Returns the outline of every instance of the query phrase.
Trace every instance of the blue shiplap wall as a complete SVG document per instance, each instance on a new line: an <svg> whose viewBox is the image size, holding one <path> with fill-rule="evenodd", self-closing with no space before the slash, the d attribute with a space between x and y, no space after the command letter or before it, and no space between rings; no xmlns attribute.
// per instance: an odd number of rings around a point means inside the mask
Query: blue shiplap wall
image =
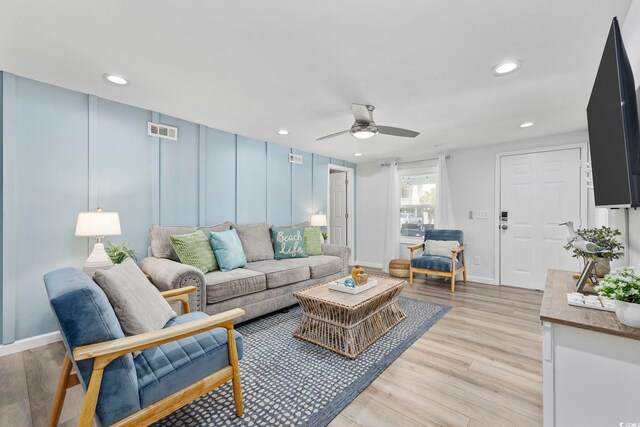
<svg viewBox="0 0 640 427"><path fill-rule="evenodd" d="M141 258L146 255L149 225L155 222L165 225L209 225L227 221L246 223L264 221L278 225L307 220L313 212L326 211L326 200L328 163L353 166L343 161L300 151L264 141L258 141L150 111L33 81L0 72L0 118L0 141L2 147L3 252L1 299L2 315L2 342L6 343L57 330L48 304L42 278L47 271L67 266L81 267L93 245L91 239L74 237L74 228L78 212L99 207L119 212L123 234L110 239L116 242L128 242ZM179 128L179 141L163 140L147 136L147 123L152 119ZM293 151L303 157L302 166L288 163L288 154Z"/></svg>

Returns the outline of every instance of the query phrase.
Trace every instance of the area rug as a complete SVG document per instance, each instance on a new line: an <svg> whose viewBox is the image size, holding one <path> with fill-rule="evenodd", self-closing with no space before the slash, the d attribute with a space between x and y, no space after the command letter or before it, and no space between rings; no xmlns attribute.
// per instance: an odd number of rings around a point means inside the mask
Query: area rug
<svg viewBox="0 0 640 427"><path fill-rule="evenodd" d="M293 337L292 333L302 317L302 310L296 306L285 312L279 312L242 325L237 328L243 335L245 352L240 364L244 404L244 417L236 417L231 385L228 383L159 421L156 425L163 426L326 426L378 376L413 343L449 311L451 307L400 296L399 304L408 317L373 344L356 359L351 360L315 345Z"/></svg>

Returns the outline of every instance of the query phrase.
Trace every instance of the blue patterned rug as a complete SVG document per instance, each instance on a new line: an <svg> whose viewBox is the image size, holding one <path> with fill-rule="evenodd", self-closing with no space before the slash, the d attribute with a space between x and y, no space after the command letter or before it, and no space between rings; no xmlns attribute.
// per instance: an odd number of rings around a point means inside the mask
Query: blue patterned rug
<svg viewBox="0 0 640 427"><path fill-rule="evenodd" d="M300 321L302 314L300 307L296 306L285 312L280 312L240 325L237 329L244 335L245 356L240 362L245 416L236 418L230 382L226 384L161 420L156 425L167 426L326 426L379 375L413 343L449 311L450 307L410 298L400 297L399 304L408 317L374 343L355 360L351 360L315 345L293 337L292 333Z"/></svg>

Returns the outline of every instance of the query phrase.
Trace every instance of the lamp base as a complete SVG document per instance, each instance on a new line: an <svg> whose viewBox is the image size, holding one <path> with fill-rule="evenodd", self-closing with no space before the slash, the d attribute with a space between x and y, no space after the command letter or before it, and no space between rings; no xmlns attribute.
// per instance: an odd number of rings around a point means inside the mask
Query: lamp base
<svg viewBox="0 0 640 427"><path fill-rule="evenodd" d="M90 255L87 259L83 267L83 271L87 274L92 277L95 272L100 269L107 269L111 268L114 264L113 263L107 254L102 243L96 243L93 250Z"/></svg>

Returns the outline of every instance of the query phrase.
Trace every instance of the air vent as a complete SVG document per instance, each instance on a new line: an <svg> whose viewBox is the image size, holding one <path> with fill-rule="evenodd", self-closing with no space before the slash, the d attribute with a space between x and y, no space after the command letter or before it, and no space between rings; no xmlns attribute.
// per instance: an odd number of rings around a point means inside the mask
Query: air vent
<svg viewBox="0 0 640 427"><path fill-rule="evenodd" d="M178 138L178 128L151 122L148 122L148 135L176 141Z"/></svg>
<svg viewBox="0 0 640 427"><path fill-rule="evenodd" d="M289 156L289 162L292 163L297 164L301 164L303 163L303 159L301 155L297 155L290 153Z"/></svg>

